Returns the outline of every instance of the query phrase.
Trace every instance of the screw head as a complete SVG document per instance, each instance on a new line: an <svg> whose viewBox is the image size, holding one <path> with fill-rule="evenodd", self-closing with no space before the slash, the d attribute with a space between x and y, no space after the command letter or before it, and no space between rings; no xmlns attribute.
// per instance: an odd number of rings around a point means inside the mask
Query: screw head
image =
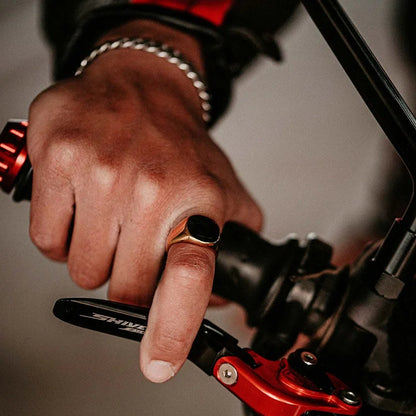
<svg viewBox="0 0 416 416"><path fill-rule="evenodd" d="M370 374L369 381L369 386L372 391L381 396L388 397L394 394L393 385L392 381L388 375L380 372L377 372Z"/></svg>
<svg viewBox="0 0 416 416"><path fill-rule="evenodd" d="M312 353L307 351L303 351L301 354L301 356L302 362L308 366L314 366L318 364L318 360L316 356Z"/></svg>
<svg viewBox="0 0 416 416"><path fill-rule="evenodd" d="M224 363L222 364L221 364L218 370L218 374L219 378L224 384L229 385L233 385L237 383L238 375L236 368L232 365L228 363Z"/></svg>
<svg viewBox="0 0 416 416"><path fill-rule="evenodd" d="M345 403L352 406L358 406L361 402L361 401L358 395L354 392L350 390L341 390L338 395L341 400Z"/></svg>

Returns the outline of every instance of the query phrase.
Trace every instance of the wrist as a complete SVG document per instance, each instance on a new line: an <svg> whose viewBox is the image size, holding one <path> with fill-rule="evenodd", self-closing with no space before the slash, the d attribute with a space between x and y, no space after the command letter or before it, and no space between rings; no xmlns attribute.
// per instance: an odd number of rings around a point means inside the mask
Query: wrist
<svg viewBox="0 0 416 416"><path fill-rule="evenodd" d="M209 96L202 76L203 70L202 59L198 44L193 38L175 30L157 23L148 21L134 21L119 27L108 33L97 42L97 47L81 63L76 75L89 74L89 78L109 82L108 76L121 80L139 88L141 92L150 90L152 95L156 96L171 92L177 98L183 98L180 108L192 110L200 116L206 122L210 122L210 107ZM106 79L102 79L103 75Z"/></svg>
<svg viewBox="0 0 416 416"><path fill-rule="evenodd" d="M199 73L204 76L205 72L200 44L196 38L184 32L154 21L148 20L140 20L130 21L109 31L96 42L96 47L108 41L120 38L136 38L151 39L159 43L167 44L170 48L177 49L183 55L186 60L190 62Z"/></svg>

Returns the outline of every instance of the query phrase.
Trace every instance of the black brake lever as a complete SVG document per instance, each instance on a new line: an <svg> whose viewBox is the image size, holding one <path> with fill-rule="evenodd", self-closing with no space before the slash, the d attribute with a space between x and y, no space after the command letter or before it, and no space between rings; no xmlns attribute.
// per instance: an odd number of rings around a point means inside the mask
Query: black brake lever
<svg viewBox="0 0 416 416"><path fill-rule="evenodd" d="M66 298L56 301L53 311L54 315L65 322L88 329L140 342L147 327L149 308L134 306L100 299L82 298ZM213 372L213 368L218 359L223 356L235 356L254 368L256 364L253 358L243 349L238 346L238 340L208 320L204 319L199 330L189 354L188 359L210 376Z"/></svg>

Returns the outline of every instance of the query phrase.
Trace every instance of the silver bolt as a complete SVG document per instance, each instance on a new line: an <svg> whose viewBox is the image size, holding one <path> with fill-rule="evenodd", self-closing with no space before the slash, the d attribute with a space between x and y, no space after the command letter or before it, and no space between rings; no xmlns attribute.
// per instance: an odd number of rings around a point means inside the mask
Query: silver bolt
<svg viewBox="0 0 416 416"><path fill-rule="evenodd" d="M375 373L371 374L369 386L370 387L372 391L379 395L384 395L384 396L392 393L393 389L391 381L387 375L386 374L377 372L378 373Z"/></svg>
<svg viewBox="0 0 416 416"><path fill-rule="evenodd" d="M318 361L317 357L313 354L312 353L307 351L303 351L301 354L301 358L304 364L305 364L308 366L313 366L317 365Z"/></svg>
<svg viewBox="0 0 416 416"><path fill-rule="evenodd" d="M355 392L348 390L342 390L339 392L339 396L342 401L348 405L357 406L361 403L361 401L359 397Z"/></svg>
<svg viewBox="0 0 416 416"><path fill-rule="evenodd" d="M221 364L218 371L220 380L225 384L230 386L236 384L237 382L238 377L238 373L235 367L232 365L228 363L224 363L222 364Z"/></svg>

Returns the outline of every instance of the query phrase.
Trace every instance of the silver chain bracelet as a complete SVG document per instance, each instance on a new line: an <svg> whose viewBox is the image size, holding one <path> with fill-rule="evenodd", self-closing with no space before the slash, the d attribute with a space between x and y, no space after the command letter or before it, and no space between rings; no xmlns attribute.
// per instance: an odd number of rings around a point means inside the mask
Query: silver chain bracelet
<svg viewBox="0 0 416 416"><path fill-rule="evenodd" d="M206 84L202 81L201 77L191 64L183 58L180 52L166 45L155 42L151 40L138 38L122 38L117 40L105 42L90 53L90 55L83 60L75 73L75 76L82 74L86 67L95 59L99 56L108 51L119 49L130 49L144 51L155 55L174 65L178 68L191 80L194 87L196 89L201 102L202 116L204 122L208 123L211 118L210 113L211 107L210 100L210 96L207 90Z"/></svg>

